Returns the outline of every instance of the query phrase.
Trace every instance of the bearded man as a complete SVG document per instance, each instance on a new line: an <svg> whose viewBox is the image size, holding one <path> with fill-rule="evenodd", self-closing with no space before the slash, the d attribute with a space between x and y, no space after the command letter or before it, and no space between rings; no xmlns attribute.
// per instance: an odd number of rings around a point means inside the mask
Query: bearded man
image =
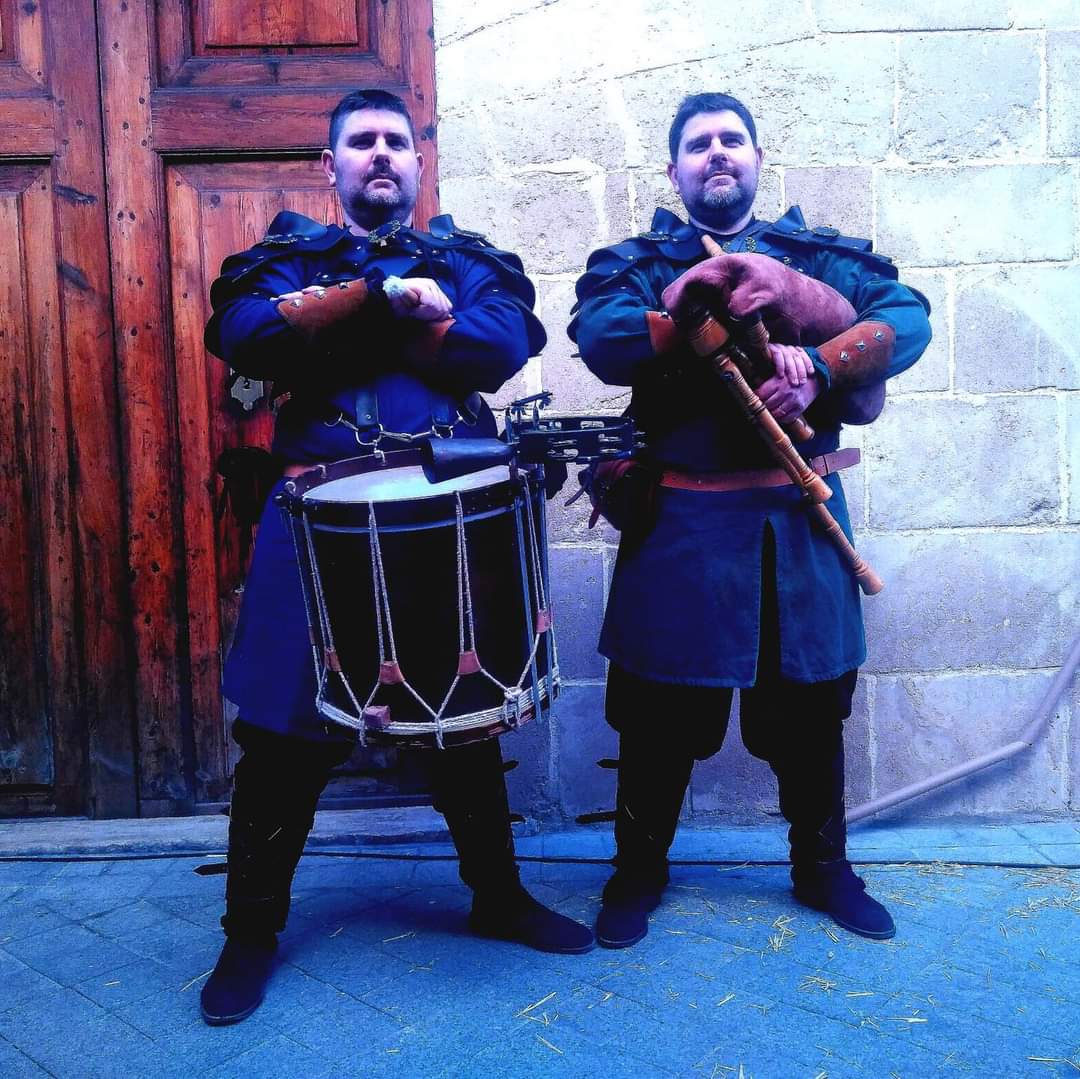
<svg viewBox="0 0 1080 1079"><path fill-rule="evenodd" d="M279 213L262 243L226 260L212 290L213 315L206 329L206 346L243 376L273 380L279 401L273 450L291 477L319 463L362 455L383 431L415 436L436 433L461 438L495 436L494 418L478 391L495 391L546 343L545 331L532 313L534 293L517 256L497 250L480 236L457 229L449 216L435 218L426 232L412 227L422 161L404 101L382 90L366 90L348 94L333 111L322 167L341 200L346 227L321 225L296 213ZM233 735L244 751L235 771L230 825L224 949L200 997L203 1016L211 1025L238 1022L258 1008L274 966L277 938L288 916L291 882L331 770L351 756L356 734L319 716L303 595L292 543L271 496L261 521L234 644L225 669L223 694L239 707ZM462 879L473 889L472 932L569 955L588 951L595 943L590 929L543 907L519 884L499 742L491 740L424 752L436 807L444 814L458 853ZM390 450L408 444L387 435L380 446ZM382 287L390 276L401 280L393 290ZM418 567L414 586L423 587L423 567Z"/></svg>
<svg viewBox="0 0 1080 1079"><path fill-rule="evenodd" d="M843 725L866 653L858 587L834 546L811 520L800 495L712 370L690 347L686 331L703 308L744 319L760 314L777 342L770 346L774 372L757 390L769 413L785 424L805 415L816 434L797 448L833 491L827 505L850 539L850 524L837 469L854 462L854 450L836 454L842 422L866 422L881 409L884 381L913 365L930 341L929 306L921 295L899 283L891 261L872 252L869 241L840 236L834 228L808 228L798 207L771 223L752 214L764 154L749 109L729 95L708 92L684 99L670 128L668 178L684 204L690 222L658 208L649 233L594 253L577 285L578 303L569 331L589 369L606 383L632 387L631 413L646 437L652 475L659 478L648 519L624 527L599 647L609 661L606 719L620 733L615 872L605 888L596 934L601 945L624 948L641 940L668 881L668 854L694 763L720 750L735 689L740 689L741 736L751 754L769 763L778 780L780 809L789 823L794 898L864 937L887 938L896 932L889 911L867 894L846 856ZM711 237L724 254L706 258L702 237Z"/></svg>

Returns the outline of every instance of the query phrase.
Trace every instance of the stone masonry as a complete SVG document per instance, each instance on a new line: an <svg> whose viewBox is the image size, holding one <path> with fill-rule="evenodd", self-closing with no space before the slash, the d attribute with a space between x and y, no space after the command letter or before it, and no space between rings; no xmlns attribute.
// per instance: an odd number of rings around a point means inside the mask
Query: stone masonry
<svg viewBox="0 0 1080 1079"><path fill-rule="evenodd" d="M751 0L736 7L697 0L435 0L440 200L460 223L523 255L551 341L497 401L546 388L555 391L554 412L618 412L628 395L591 377L565 335L576 279L590 250L647 228L655 205L681 210L664 174L667 126L682 95L706 89L732 92L754 111L766 157L756 212L769 217L798 202L811 222L870 238L932 302L935 339L921 362L891 385L887 409L875 426L847 431L845 444L862 446L864 461L846 480L860 547L880 570L888 588L864 604L871 651L848 730L852 802L883 794L1012 740L1026 724L1080 625L1080 87L1080 4L1075 0L802 0ZM551 505L552 566L564 688L550 723L506 740L516 810L562 819L613 807L614 773L594 762L617 754L616 738L602 720L604 664L595 647L618 535L607 529L588 530L582 502L564 509L565 495ZM908 815L1080 812L1080 690L1073 683L1038 743L1022 757L908 806ZM732 736L716 758L697 767L685 813L740 821L777 813L772 776ZM657 738L668 737L678 716L657 716Z"/></svg>

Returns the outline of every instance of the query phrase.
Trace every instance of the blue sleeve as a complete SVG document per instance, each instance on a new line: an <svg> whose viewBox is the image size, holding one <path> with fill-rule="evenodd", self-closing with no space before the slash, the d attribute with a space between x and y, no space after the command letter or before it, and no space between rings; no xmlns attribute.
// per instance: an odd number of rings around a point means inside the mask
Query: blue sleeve
<svg viewBox="0 0 1080 1079"><path fill-rule="evenodd" d="M930 304L921 293L900 283L895 276L895 271L886 260L881 260L881 268L874 268L872 255L866 260L822 251L817 260L812 275L839 291L853 304L859 321L875 321L887 323L895 331L895 345L886 378L892 378L909 368L919 359L930 342L932 333L929 321ZM830 382L827 369L814 349L807 349L827 388Z"/></svg>
<svg viewBox="0 0 1080 1079"><path fill-rule="evenodd" d="M246 377L275 380L283 378L303 355L306 347L302 339L277 312L273 297L301 289L312 282L304 278L312 273L311 263L293 259L274 259L249 272L224 301L217 305L205 331L205 343L208 350Z"/></svg>
<svg viewBox="0 0 1080 1079"><path fill-rule="evenodd" d="M447 333L437 360L440 378L465 391L495 392L527 362L531 351L538 351L546 339L542 326L509 281L480 260L455 252L449 258L455 278L456 294L453 311L454 324Z"/></svg>
<svg viewBox="0 0 1080 1079"><path fill-rule="evenodd" d="M642 367L654 359L655 355L646 316L649 311L659 311L662 286L643 269L628 267L622 259L605 249L590 256L587 272L577 283L578 306L567 332L571 339L577 343L583 361L592 373L609 385L628 386L634 383Z"/></svg>

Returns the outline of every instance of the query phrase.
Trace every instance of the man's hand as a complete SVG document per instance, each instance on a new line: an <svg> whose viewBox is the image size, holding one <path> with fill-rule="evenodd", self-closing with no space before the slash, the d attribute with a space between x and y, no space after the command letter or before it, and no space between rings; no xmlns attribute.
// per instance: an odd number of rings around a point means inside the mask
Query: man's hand
<svg viewBox="0 0 1080 1079"><path fill-rule="evenodd" d="M433 279L419 278L408 278L399 281L398 285L391 289L385 289L391 309L396 316L416 319L429 322L439 322L451 317L453 305L437 283Z"/></svg>
<svg viewBox="0 0 1080 1079"><path fill-rule="evenodd" d="M808 354L802 348L770 342L768 346L769 353L773 361L778 379L786 379L792 386L802 386L814 373L814 366Z"/></svg>
<svg viewBox="0 0 1080 1079"><path fill-rule="evenodd" d="M757 393L763 404L779 423L787 424L799 417L821 392L820 380L812 372L808 375L802 375L800 381L792 381L787 377L785 360L785 373L769 378L757 388ZM787 347L770 345L770 350ZM803 353L808 364L810 359Z"/></svg>

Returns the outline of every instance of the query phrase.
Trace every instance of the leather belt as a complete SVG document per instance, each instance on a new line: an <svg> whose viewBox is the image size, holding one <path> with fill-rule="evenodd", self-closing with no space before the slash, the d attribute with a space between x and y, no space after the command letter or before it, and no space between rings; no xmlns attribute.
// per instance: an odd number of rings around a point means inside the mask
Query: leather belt
<svg viewBox="0 0 1080 1079"><path fill-rule="evenodd" d="M793 483L785 470L777 469L716 472L685 472L667 468L661 473L660 486L684 490L719 492L783 486ZM846 448L818 456L808 461L809 466L819 475L823 476L852 466L860 462L860 451L856 448Z"/></svg>

